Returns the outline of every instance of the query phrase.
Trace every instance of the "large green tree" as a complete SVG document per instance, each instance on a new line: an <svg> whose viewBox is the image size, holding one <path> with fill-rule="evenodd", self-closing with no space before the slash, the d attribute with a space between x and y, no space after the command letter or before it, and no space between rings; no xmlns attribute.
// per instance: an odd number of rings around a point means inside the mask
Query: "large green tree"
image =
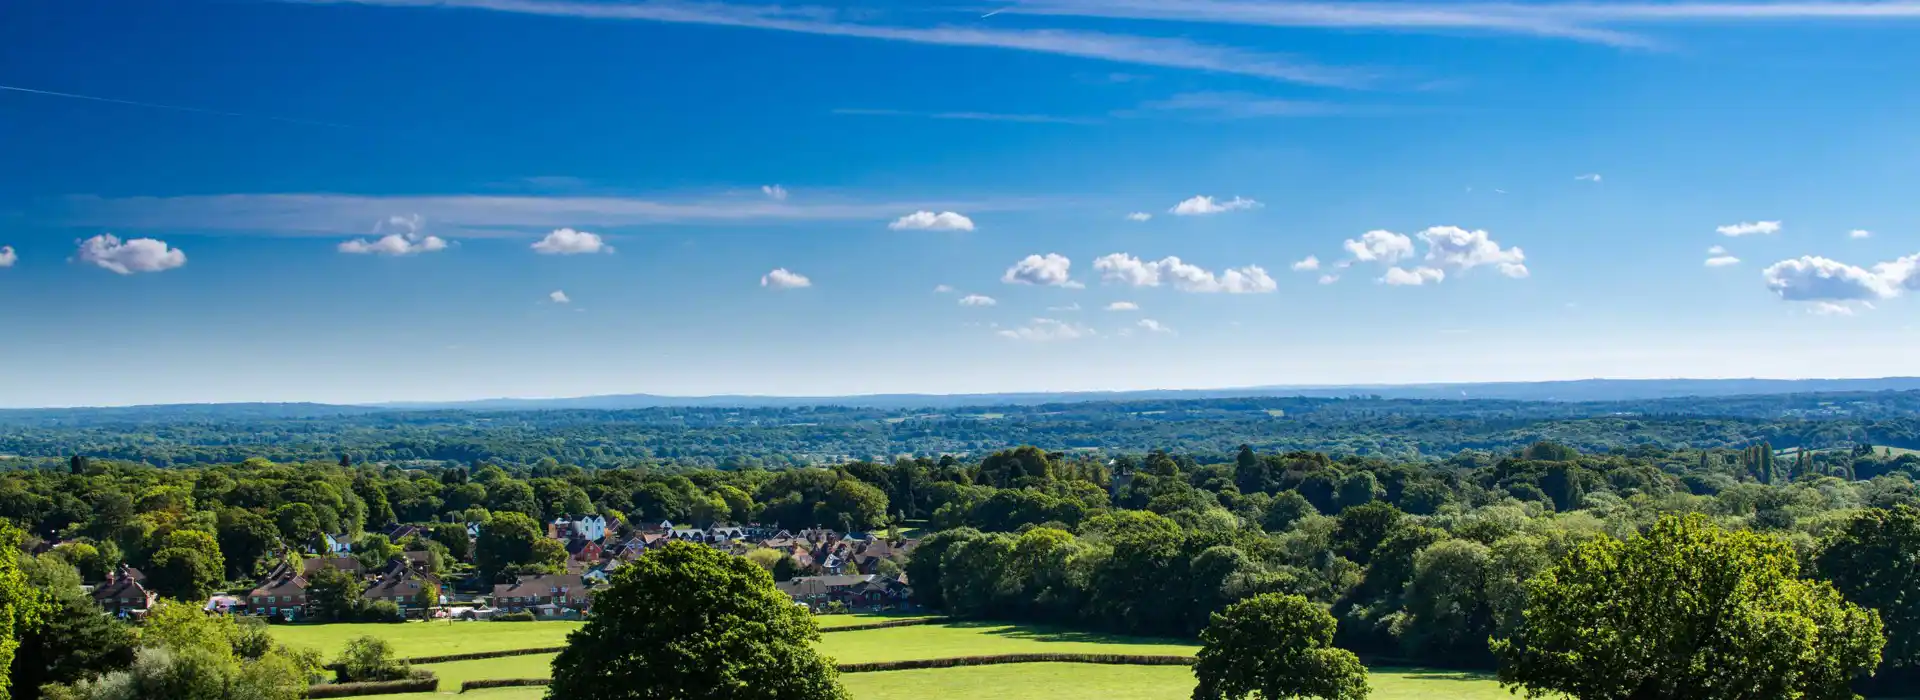
<svg viewBox="0 0 1920 700"><path fill-rule="evenodd" d="M1325 698L1331 700L1362 700L1368 696L1367 670L1351 652L1333 647L1336 621L1325 609L1301 596L1269 592L1231 605L1223 612L1214 614L1201 635L1202 646L1193 670L1198 682L1192 697L1196 700L1237 700L1254 696L1262 700L1285 700L1293 698Z"/></svg>
<svg viewBox="0 0 1920 700"><path fill-rule="evenodd" d="M568 647L553 661L553 680L546 697L553 699L592 698L603 700L843 700L848 697L837 681L837 669L812 646L820 636L809 614L776 589L767 571L743 559L702 546L676 542L644 555L617 573L609 585L595 595L594 614L583 628L570 635Z"/></svg>
<svg viewBox="0 0 1920 700"><path fill-rule="evenodd" d="M1532 582L1523 623L1515 635L1494 642L1502 683L1536 697L1564 695L1578 700L1788 698L1852 700L1849 684L1878 665L1883 639L1878 615L1847 602L1827 583L1801 580L1793 550L1786 542L1762 534L1722 530L1703 515L1661 518L1650 530L1627 541L1600 539L1582 544Z"/></svg>
<svg viewBox="0 0 1920 700"><path fill-rule="evenodd" d="M1878 509L1862 512L1828 540L1815 562L1818 574L1830 581L1848 600L1877 611L1882 619L1887 637L1885 661L1889 667L1920 669L1920 509L1901 506L1890 510Z"/></svg>
<svg viewBox="0 0 1920 700"><path fill-rule="evenodd" d="M19 563L28 583L46 596L50 604L43 616L43 622L21 636L21 642L9 670L13 700L32 700L41 696L40 687L48 683L70 683L91 675L125 667L133 662L136 636L128 625L102 612L99 606L81 588L80 576L73 567L50 555L31 557L22 554Z"/></svg>
<svg viewBox="0 0 1920 700"><path fill-rule="evenodd" d="M537 523L530 517L521 512L494 512L492 519L482 529L475 547L475 561L482 575L488 578L495 578L503 572L519 568L557 565L565 555L564 549L547 539Z"/></svg>
<svg viewBox="0 0 1920 700"><path fill-rule="evenodd" d="M22 637L38 628L48 607L44 593L32 585L20 568L14 552L23 536L22 532L4 520L0 520L0 668L11 669ZM0 680L0 700L11 700L11 674Z"/></svg>

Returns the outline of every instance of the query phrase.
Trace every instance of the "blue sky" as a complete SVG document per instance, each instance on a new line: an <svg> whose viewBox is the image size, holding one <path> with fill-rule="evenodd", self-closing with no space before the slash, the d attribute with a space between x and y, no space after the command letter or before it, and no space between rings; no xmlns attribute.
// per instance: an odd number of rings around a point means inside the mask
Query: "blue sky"
<svg viewBox="0 0 1920 700"><path fill-rule="evenodd" d="M814 395L1636 377L1813 377L1914 374L1919 213L1919 3L1301 3L1236 0L1057 0L770 5L509 0L123 3L26 0L9 4L0 37L0 407L262 400L350 402L614 393Z"/></svg>

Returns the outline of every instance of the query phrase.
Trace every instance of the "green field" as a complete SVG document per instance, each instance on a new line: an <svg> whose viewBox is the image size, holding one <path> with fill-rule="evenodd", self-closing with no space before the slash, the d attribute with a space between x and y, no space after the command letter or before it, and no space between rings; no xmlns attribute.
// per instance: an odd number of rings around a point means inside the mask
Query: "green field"
<svg viewBox="0 0 1920 700"><path fill-rule="evenodd" d="M1038 663L847 674L841 679L856 700L915 700L934 697L961 700L1184 700L1194 688L1191 673L1186 667ZM843 663L1017 653L1193 654L1197 646L1179 641L1120 637L1031 626L993 623L952 623L823 634L821 651ZM330 627L275 627L283 640L333 650L353 636L372 633L389 638L403 654L417 656L460 651L551 646L577 623L416 623L404 625L336 625ZM1489 700L1512 697L1484 675L1383 667L1372 674L1374 700ZM441 694L457 692L461 681L488 678L545 677L549 672L552 653L425 665L441 679ZM544 696L543 688L505 688L466 694L474 700L535 700ZM833 624L851 624L877 619L870 616L833 616ZM424 700L432 694L407 696Z"/></svg>
<svg viewBox="0 0 1920 700"><path fill-rule="evenodd" d="M362 636L378 636L392 644L397 655L404 658L505 650L564 646L566 635L583 623L561 621L507 622L439 621L430 622L305 625L276 625L270 628L275 638L285 644L316 649L330 659L341 651L348 640Z"/></svg>
<svg viewBox="0 0 1920 700"><path fill-rule="evenodd" d="M922 619L936 616L920 614L863 613L830 615L820 615L813 618L819 628L823 630L854 625L888 621L914 619Z"/></svg>

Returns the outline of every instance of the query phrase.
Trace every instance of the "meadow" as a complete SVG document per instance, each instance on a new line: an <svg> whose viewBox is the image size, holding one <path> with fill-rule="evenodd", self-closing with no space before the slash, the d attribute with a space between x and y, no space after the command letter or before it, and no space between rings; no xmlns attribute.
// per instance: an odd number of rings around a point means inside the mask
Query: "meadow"
<svg viewBox="0 0 1920 700"><path fill-rule="evenodd" d="M1189 670L1184 667L1035 663L844 674L841 679L855 700L911 700L934 697L968 700L1181 700L1190 696L1194 684ZM822 635L821 651L843 663L1019 653L1193 654L1198 647L1185 641L1121 637L1025 625L964 622L830 633ZM558 645L578 623L412 623L401 625L276 626L275 633L284 641L312 646L333 653L351 637L372 633L390 640L403 657ZM1377 668L1371 676L1374 700L1488 700L1511 697L1486 675L1401 668ZM462 681L489 678L543 677L549 673L552 653L424 665L441 679L440 694L456 693ZM543 687L478 690L463 696L475 700L535 700L544 696ZM823 626L842 626L874 621L874 616L821 617ZM424 700L434 693L401 697Z"/></svg>

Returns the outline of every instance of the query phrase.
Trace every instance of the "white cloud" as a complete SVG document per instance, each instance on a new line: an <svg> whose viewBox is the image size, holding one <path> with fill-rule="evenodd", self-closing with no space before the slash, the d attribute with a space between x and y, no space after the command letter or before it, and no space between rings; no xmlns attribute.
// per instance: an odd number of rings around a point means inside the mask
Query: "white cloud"
<svg viewBox="0 0 1920 700"><path fill-rule="evenodd" d="M142 272L158 272L181 267L188 261L184 252L159 240L148 238L137 238L123 242L112 234L100 234L80 242L78 252L78 259L119 274L126 275Z"/></svg>
<svg viewBox="0 0 1920 700"><path fill-rule="evenodd" d="M956 290L947 284L940 284L935 287L933 291L937 294L945 294L952 293Z"/></svg>
<svg viewBox="0 0 1920 700"><path fill-rule="evenodd" d="M1425 260L1444 268L1464 270L1482 266L1494 266L1503 275L1514 278L1526 278L1530 273L1524 264L1525 254L1519 247L1503 248L1483 230L1468 231L1454 226L1436 226L1424 230L1418 235L1429 245Z"/></svg>
<svg viewBox="0 0 1920 700"><path fill-rule="evenodd" d="M938 213L922 210L902 217L889 224L888 228L892 230L930 230L953 231L973 231L975 227L974 222L966 216L950 211Z"/></svg>
<svg viewBox="0 0 1920 700"><path fill-rule="evenodd" d="M1149 101L1140 105L1139 110L1125 113L1159 112L1185 114L1208 119L1249 119L1307 117L1331 115L1351 111L1355 108L1332 103L1271 98L1255 94L1238 92L1191 92L1178 94L1166 99Z"/></svg>
<svg viewBox="0 0 1920 700"><path fill-rule="evenodd" d="M1411 239L1404 235L1384 230L1373 230L1365 233L1358 239L1348 239L1342 245L1357 262L1379 262L1390 266L1403 258L1411 257L1414 253L1414 247Z"/></svg>
<svg viewBox="0 0 1920 700"><path fill-rule="evenodd" d="M1006 283L1050 286L1075 287L1079 284L1071 280L1070 274L1071 262L1067 257L1054 253L1049 253L1043 256L1037 254L1029 255L1006 270L1001 279Z"/></svg>
<svg viewBox="0 0 1920 700"><path fill-rule="evenodd" d="M12 267L17 261L17 255L14 249L9 246L0 246L0 268Z"/></svg>
<svg viewBox="0 0 1920 700"><path fill-rule="evenodd" d="M999 330L995 334L1010 339L1040 342L1075 340L1096 335L1094 330L1086 326L1048 318L1032 318L1026 326L1010 329Z"/></svg>
<svg viewBox="0 0 1920 700"><path fill-rule="evenodd" d="M1715 245L1707 249L1707 255L1726 255L1728 252L1724 246Z"/></svg>
<svg viewBox="0 0 1920 700"><path fill-rule="evenodd" d="M1860 229L1856 229L1849 232L1849 237L1853 239L1863 239L1870 238L1872 235L1871 231Z"/></svg>
<svg viewBox="0 0 1920 700"><path fill-rule="evenodd" d="M1724 267L1738 264L1740 259L1733 256L1722 255L1708 258L1704 263L1706 267Z"/></svg>
<svg viewBox="0 0 1920 700"><path fill-rule="evenodd" d="M1602 175L1597 173L1592 173L1575 176L1575 180L1599 183L1603 181Z"/></svg>
<svg viewBox="0 0 1920 700"><path fill-rule="evenodd" d="M1275 291L1277 285L1264 269L1256 265L1227 269L1218 274L1185 262L1173 255L1158 261L1145 261L1125 253L1113 253L1097 259L1093 265L1107 281L1138 287L1155 287L1168 280L1179 291L1206 293L1263 293Z"/></svg>
<svg viewBox="0 0 1920 700"><path fill-rule="evenodd" d="M1050 29L1002 29L978 25L921 27L878 25L853 20L865 19L859 12L842 13L810 7L751 6L717 3L661 2L570 2L562 0L436 0L437 6L533 15L558 16L600 20L627 20L737 27L872 40L1032 52L1125 63L1225 73L1318 85L1353 86L1368 84L1374 76L1369 70L1315 65L1286 56L1168 38ZM363 4L416 7L420 0L359 0Z"/></svg>
<svg viewBox="0 0 1920 700"><path fill-rule="evenodd" d="M571 300L565 292L560 290L556 290L547 295L550 301L557 304L569 304Z"/></svg>
<svg viewBox="0 0 1920 700"><path fill-rule="evenodd" d="M1758 221L1756 222L1744 222L1736 224L1720 226L1716 228L1717 232L1725 236L1734 237L1759 234L1763 235L1777 233L1782 229L1781 221Z"/></svg>
<svg viewBox="0 0 1920 700"><path fill-rule="evenodd" d="M1152 214L1144 212L1134 212L1127 215L1126 218L1131 221L1140 222L1144 222L1149 220L1152 218Z"/></svg>
<svg viewBox="0 0 1920 700"><path fill-rule="evenodd" d="M1328 274L1327 275L1323 275L1318 279L1318 283L1322 285L1327 285L1335 283L1339 280L1339 275Z"/></svg>
<svg viewBox="0 0 1920 700"><path fill-rule="evenodd" d="M1141 319L1135 325L1152 333L1167 334L1173 334L1174 331L1155 320L1151 319Z"/></svg>
<svg viewBox="0 0 1920 700"><path fill-rule="evenodd" d="M1254 209L1262 206L1259 202L1237 196L1230 200L1218 202L1211 196L1199 195L1179 203L1169 210L1173 214L1183 216L1206 215L1222 213L1230 211Z"/></svg>
<svg viewBox="0 0 1920 700"><path fill-rule="evenodd" d="M776 201L784 201L788 199L789 193L784 187L778 184L764 185L760 188L763 194L769 198Z"/></svg>
<svg viewBox="0 0 1920 700"><path fill-rule="evenodd" d="M1121 301L1117 301L1109 304L1104 308L1108 311L1138 311L1140 307L1136 304L1132 302Z"/></svg>
<svg viewBox="0 0 1920 700"><path fill-rule="evenodd" d="M1866 301L1891 298L1899 295L1903 284L1911 285L1916 277L1912 272L1911 257L1878 265L1874 271L1817 256L1803 256L1799 258L1780 261L1763 270L1762 276L1768 288L1785 301Z"/></svg>
<svg viewBox="0 0 1920 700"><path fill-rule="evenodd" d="M1389 268L1386 273L1379 281L1388 285L1397 286L1420 286L1430 283L1437 284L1445 280L1445 272L1440 269L1421 266L1410 270L1398 267Z"/></svg>
<svg viewBox="0 0 1920 700"><path fill-rule="evenodd" d="M401 256L440 251L447 249L446 240L430 235L422 236L416 233L396 233L386 235L374 240L356 239L343 242L336 247L339 252L351 254L373 254L395 256Z"/></svg>
<svg viewBox="0 0 1920 700"><path fill-rule="evenodd" d="M1082 308L1078 302L1072 302L1066 305L1047 307L1047 311L1060 312L1079 312Z"/></svg>
<svg viewBox="0 0 1920 700"><path fill-rule="evenodd" d="M1314 271L1320 269L1320 262L1316 256L1310 255L1305 258L1295 263L1291 266L1294 271Z"/></svg>
<svg viewBox="0 0 1920 700"><path fill-rule="evenodd" d="M989 307L997 304L996 300L987 296L976 294L970 294L959 299L958 304L963 306L976 307Z"/></svg>
<svg viewBox="0 0 1920 700"><path fill-rule="evenodd" d="M784 268L777 268L764 275L760 281L761 286L778 290L805 288L812 286L811 280L806 276L792 272Z"/></svg>
<svg viewBox="0 0 1920 700"><path fill-rule="evenodd" d="M1812 314L1827 316L1852 316L1856 314L1853 307L1843 304L1822 301L1810 304L1808 309Z"/></svg>
<svg viewBox="0 0 1920 700"><path fill-rule="evenodd" d="M533 244L531 248L540 254L563 255L614 253L614 248L606 244L600 235L570 228L559 228L550 232L541 240Z"/></svg>

